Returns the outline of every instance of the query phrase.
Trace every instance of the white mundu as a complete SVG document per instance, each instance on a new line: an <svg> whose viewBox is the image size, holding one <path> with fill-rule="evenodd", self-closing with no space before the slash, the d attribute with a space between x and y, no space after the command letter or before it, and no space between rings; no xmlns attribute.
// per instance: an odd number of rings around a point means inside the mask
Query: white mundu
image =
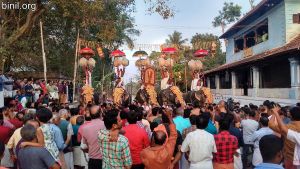
<svg viewBox="0 0 300 169"><path fill-rule="evenodd" d="M166 77L161 80L161 90L167 89L168 88L169 74L168 72L165 73L167 74Z"/></svg>
<svg viewBox="0 0 300 169"><path fill-rule="evenodd" d="M199 86L198 85L199 78L196 78L192 80L191 87L191 91L196 91L200 90Z"/></svg>
<svg viewBox="0 0 300 169"><path fill-rule="evenodd" d="M202 85L202 81L200 86L199 87L198 83L200 79L199 77L199 73L195 73L194 76L194 78L191 83L191 91L199 91L201 88L203 84Z"/></svg>

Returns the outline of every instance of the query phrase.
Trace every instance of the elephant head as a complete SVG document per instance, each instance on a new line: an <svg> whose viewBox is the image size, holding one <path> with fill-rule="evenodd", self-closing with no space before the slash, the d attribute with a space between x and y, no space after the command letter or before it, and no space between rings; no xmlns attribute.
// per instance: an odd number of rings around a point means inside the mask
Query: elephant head
<svg viewBox="0 0 300 169"><path fill-rule="evenodd" d="M192 104L196 102L199 102L200 106L203 106L206 101L206 97L203 91L201 90L197 91L191 91L187 93L184 94L184 99L186 103L190 103Z"/></svg>
<svg viewBox="0 0 300 169"><path fill-rule="evenodd" d="M149 95L148 95L146 90L144 89L139 89L136 95L135 99L138 103L142 104L146 102L147 104L149 101Z"/></svg>
<svg viewBox="0 0 300 169"><path fill-rule="evenodd" d="M158 95L158 101L161 106L165 104L164 103L168 104L168 105L170 104L175 105L176 103L176 95L172 93L173 92L169 89L171 88L166 88L168 89L161 90Z"/></svg>

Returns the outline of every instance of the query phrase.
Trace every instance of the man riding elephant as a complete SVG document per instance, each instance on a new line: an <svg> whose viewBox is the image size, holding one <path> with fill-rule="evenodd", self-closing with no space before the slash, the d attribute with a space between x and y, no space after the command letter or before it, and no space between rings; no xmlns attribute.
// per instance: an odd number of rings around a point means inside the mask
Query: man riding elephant
<svg viewBox="0 0 300 169"><path fill-rule="evenodd" d="M185 101L188 103L192 103L196 101L197 101L202 105L205 103L212 103L213 101L211 92L209 88L203 86L204 82L203 83L204 76L205 75L201 74L199 70L194 70L193 74L194 76L194 78L191 83L191 91L185 94Z"/></svg>
<svg viewBox="0 0 300 169"><path fill-rule="evenodd" d="M141 87L138 92L136 98L137 101L142 104L147 103L153 105L158 105L157 98L157 93L156 93L154 85L155 85L155 71L149 64L148 67L143 67L141 73Z"/></svg>
<svg viewBox="0 0 300 169"><path fill-rule="evenodd" d="M117 76L115 88L113 94L113 100L114 104L119 105L129 104L130 96L126 91L124 86L123 77L125 72L125 68L119 69L118 67L116 75L118 75Z"/></svg>
<svg viewBox="0 0 300 169"><path fill-rule="evenodd" d="M174 105L178 103L182 106L184 107L186 105L185 101L183 97L183 95L179 88L179 87L176 86L175 87L173 78L168 79L167 88L160 91L158 98L160 105L169 104L170 104Z"/></svg>

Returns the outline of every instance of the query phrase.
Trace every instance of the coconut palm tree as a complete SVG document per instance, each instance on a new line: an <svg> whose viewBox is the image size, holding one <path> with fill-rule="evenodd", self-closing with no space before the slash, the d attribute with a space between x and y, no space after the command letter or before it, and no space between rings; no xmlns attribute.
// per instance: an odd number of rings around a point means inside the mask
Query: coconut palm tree
<svg viewBox="0 0 300 169"><path fill-rule="evenodd" d="M167 45L171 45L177 48L178 49L182 49L183 45L188 39L183 39L182 34L181 32L175 31L170 35L168 35L168 39L166 39L166 43Z"/></svg>

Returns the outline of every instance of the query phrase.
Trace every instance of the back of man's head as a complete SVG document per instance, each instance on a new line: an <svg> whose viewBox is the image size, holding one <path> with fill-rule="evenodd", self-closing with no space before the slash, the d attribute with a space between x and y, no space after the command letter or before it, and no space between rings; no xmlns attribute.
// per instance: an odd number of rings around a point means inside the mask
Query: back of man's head
<svg viewBox="0 0 300 169"><path fill-rule="evenodd" d="M40 122L47 123L52 117L52 113L49 109L45 108L39 108L41 109L37 110L36 116Z"/></svg>
<svg viewBox="0 0 300 169"><path fill-rule="evenodd" d="M256 112L254 110L250 110L248 115L250 115L248 116L254 118L256 116Z"/></svg>
<svg viewBox="0 0 300 169"><path fill-rule="evenodd" d="M209 121L209 117L208 119L204 114L203 116L202 114L198 116L198 119L196 124L198 129L205 129L208 125Z"/></svg>
<svg viewBox="0 0 300 169"><path fill-rule="evenodd" d="M269 100L265 100L263 103L263 107L264 106L269 109L271 106L271 102Z"/></svg>
<svg viewBox="0 0 300 169"><path fill-rule="evenodd" d="M105 113L105 115L103 119L106 129L108 129L108 130L112 129L112 128L114 124L118 124L118 120L119 112L117 109L112 109Z"/></svg>
<svg viewBox="0 0 300 169"><path fill-rule="evenodd" d="M131 111L127 113L127 120L129 124L136 124L137 120L137 113L135 111Z"/></svg>
<svg viewBox="0 0 300 169"><path fill-rule="evenodd" d="M259 142L259 147L262 157L264 163L272 163L279 164L281 161L283 157L282 154L283 144L282 140L278 137L274 135L266 135L262 137Z"/></svg>
<svg viewBox="0 0 300 169"><path fill-rule="evenodd" d="M100 118L101 114L100 116L100 111L99 106L93 105L90 109L90 113L91 119L96 119Z"/></svg>
<svg viewBox="0 0 300 169"><path fill-rule="evenodd" d="M193 108L200 108L200 102L195 100L193 103Z"/></svg>
<svg viewBox="0 0 300 169"><path fill-rule="evenodd" d="M156 107L152 108L152 115L156 116L159 112L160 110L160 108L159 107Z"/></svg>
<svg viewBox="0 0 300 169"><path fill-rule="evenodd" d="M33 141L36 137L36 128L33 126L29 124L26 124L23 128L22 126L21 132L21 136L24 141L28 141L29 142Z"/></svg>
<svg viewBox="0 0 300 169"><path fill-rule="evenodd" d="M23 124L26 124L28 122L26 121L33 120L35 119L35 115L32 113L28 113L24 115L23 120Z"/></svg>
<svg viewBox="0 0 300 169"><path fill-rule="evenodd" d="M77 108L71 108L70 110L71 116L74 116L79 114L79 109Z"/></svg>
<svg viewBox="0 0 300 169"><path fill-rule="evenodd" d="M293 121L300 121L300 107L295 106L297 107L292 107L290 110L290 114L292 118Z"/></svg>
<svg viewBox="0 0 300 169"><path fill-rule="evenodd" d="M197 124L198 116L196 115L191 115L189 118L191 125L196 125Z"/></svg>
<svg viewBox="0 0 300 169"><path fill-rule="evenodd" d="M231 121L230 117L225 115L219 122L220 127L220 131L225 131L229 130L231 122Z"/></svg>
<svg viewBox="0 0 300 169"><path fill-rule="evenodd" d="M259 120L260 124L264 127L268 127L268 123L269 121L268 117L263 116L259 118L261 119Z"/></svg>
<svg viewBox="0 0 300 169"><path fill-rule="evenodd" d="M141 121L143 118L143 112L139 111L136 112L137 116L137 121Z"/></svg>
<svg viewBox="0 0 300 169"><path fill-rule="evenodd" d="M154 131L153 134L153 136L155 144L159 145L163 145L165 143L166 139L166 134L162 131Z"/></svg>
<svg viewBox="0 0 300 169"><path fill-rule="evenodd" d="M84 122L84 117L82 116L78 116L76 119L76 124L78 125L82 125Z"/></svg>
<svg viewBox="0 0 300 169"><path fill-rule="evenodd" d="M184 113L183 117L185 118L189 118L189 117L191 113L191 109L184 109Z"/></svg>
<svg viewBox="0 0 300 169"><path fill-rule="evenodd" d="M68 114L68 110L66 109L60 109L59 111L59 115L61 118L65 118Z"/></svg>

